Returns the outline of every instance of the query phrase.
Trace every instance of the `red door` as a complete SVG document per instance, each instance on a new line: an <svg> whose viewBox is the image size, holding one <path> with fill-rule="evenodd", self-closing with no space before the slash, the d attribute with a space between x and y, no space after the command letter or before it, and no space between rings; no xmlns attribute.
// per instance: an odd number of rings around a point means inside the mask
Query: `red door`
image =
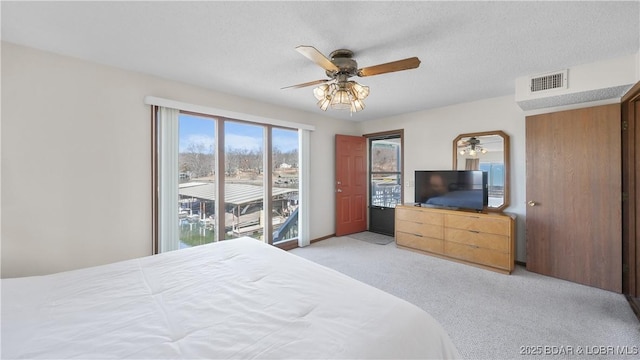
<svg viewBox="0 0 640 360"><path fill-rule="evenodd" d="M336 135L336 181L335 185L336 217L336 236L340 236L360 232L367 230L366 212L367 188L367 180L366 167L367 163L366 152L366 147L367 139L363 137L340 135Z"/></svg>

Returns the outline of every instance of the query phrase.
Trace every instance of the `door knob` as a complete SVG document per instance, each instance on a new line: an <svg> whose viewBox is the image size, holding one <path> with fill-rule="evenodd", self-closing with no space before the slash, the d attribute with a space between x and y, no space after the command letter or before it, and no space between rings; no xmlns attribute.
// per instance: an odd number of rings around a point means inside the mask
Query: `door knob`
<svg viewBox="0 0 640 360"><path fill-rule="evenodd" d="M337 193L338 191L339 193L343 191L341 189L337 189Z"/></svg>
<svg viewBox="0 0 640 360"><path fill-rule="evenodd" d="M536 202L532 201L528 201L527 204L531 207L536 206L537 204Z"/></svg>

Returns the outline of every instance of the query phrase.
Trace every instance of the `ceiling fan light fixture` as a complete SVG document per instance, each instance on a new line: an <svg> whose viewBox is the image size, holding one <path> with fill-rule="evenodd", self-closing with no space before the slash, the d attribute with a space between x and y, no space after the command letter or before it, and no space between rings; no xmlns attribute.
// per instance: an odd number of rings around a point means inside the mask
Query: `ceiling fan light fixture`
<svg viewBox="0 0 640 360"><path fill-rule="evenodd" d="M344 87L340 87L331 97L331 106L333 109L342 110L350 109L352 100L348 90Z"/></svg>
<svg viewBox="0 0 640 360"><path fill-rule="evenodd" d="M357 112L363 110L365 107L365 105L363 101L359 99L355 99L351 104L351 112Z"/></svg>
<svg viewBox="0 0 640 360"><path fill-rule="evenodd" d="M323 111L326 111L330 104L331 103L330 98L324 98L320 100L319 100L317 104L319 108Z"/></svg>
<svg viewBox="0 0 640 360"><path fill-rule="evenodd" d="M366 98L369 94L369 90L370 91L368 86L364 86L354 81L349 81L352 90L356 99L362 100Z"/></svg>
<svg viewBox="0 0 640 360"><path fill-rule="evenodd" d="M338 81L340 82L329 84L323 84L313 89L314 96L318 99L317 106L325 112L329 105L334 109L341 110L350 110L352 113L360 111L364 109L365 105L362 100L369 95L369 87L361 85L354 81Z"/></svg>
<svg viewBox="0 0 640 360"><path fill-rule="evenodd" d="M460 140L458 143L459 146L467 145L467 147L459 150L459 154L462 155L468 154L470 156L475 157L478 153L485 154L489 151L486 148L480 145L480 140L475 137L471 137L469 140L465 141Z"/></svg>
<svg viewBox="0 0 640 360"><path fill-rule="evenodd" d="M314 95L318 100L322 100L326 99L326 97L329 91L329 85L325 84L322 84L314 89L313 91Z"/></svg>

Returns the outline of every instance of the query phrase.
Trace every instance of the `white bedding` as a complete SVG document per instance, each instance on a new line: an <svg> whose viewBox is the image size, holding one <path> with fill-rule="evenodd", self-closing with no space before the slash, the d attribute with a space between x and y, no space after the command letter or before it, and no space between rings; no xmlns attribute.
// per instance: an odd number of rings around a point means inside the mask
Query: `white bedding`
<svg viewBox="0 0 640 360"><path fill-rule="evenodd" d="M107 265L43 276L2 280L1 358L143 358L150 359L173 358L181 359L276 358L298 359L303 358L446 358L460 356L440 325L428 314L412 304L332 270L250 238L241 238Z"/></svg>

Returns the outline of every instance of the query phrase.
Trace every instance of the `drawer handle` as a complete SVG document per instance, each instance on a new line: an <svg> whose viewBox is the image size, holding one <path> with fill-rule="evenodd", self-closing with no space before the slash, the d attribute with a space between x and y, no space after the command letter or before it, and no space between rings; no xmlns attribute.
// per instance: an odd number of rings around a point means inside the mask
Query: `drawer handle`
<svg viewBox="0 0 640 360"><path fill-rule="evenodd" d="M480 233L480 231L470 230L468 230L470 232L475 233L477 233L475 234Z"/></svg>

